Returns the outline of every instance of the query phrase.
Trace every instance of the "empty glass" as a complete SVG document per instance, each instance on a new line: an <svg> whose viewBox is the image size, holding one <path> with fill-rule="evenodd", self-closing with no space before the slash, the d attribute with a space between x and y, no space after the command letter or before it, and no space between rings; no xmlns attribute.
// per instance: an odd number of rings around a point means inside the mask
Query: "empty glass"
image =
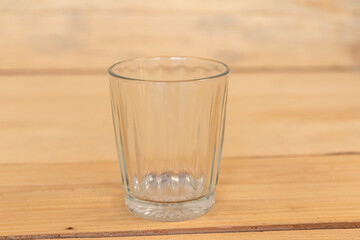
<svg viewBox="0 0 360 240"><path fill-rule="evenodd" d="M125 202L128 209L135 214L144 218L161 221L178 221L195 218L208 212L215 203L215 192L218 178L224 132L225 115L229 70L228 66L221 62L208 59L192 57L150 57L123 61L115 64L108 69L110 77L110 89L113 119L118 156L121 168L122 181L125 191Z"/></svg>

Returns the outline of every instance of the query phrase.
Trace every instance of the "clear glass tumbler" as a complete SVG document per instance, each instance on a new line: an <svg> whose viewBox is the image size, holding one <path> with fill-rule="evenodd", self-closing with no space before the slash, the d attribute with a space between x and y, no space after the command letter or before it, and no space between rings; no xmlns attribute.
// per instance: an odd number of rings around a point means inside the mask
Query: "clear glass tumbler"
<svg viewBox="0 0 360 240"><path fill-rule="evenodd" d="M135 214L147 219L162 221L180 221L195 218L208 212L215 203L215 194L218 177L223 141L229 70L228 66L221 62L208 59L192 57L150 57L123 61L115 64L108 69L110 77L110 89L113 119L117 150L121 169L121 175L125 193L125 202L128 209Z"/></svg>

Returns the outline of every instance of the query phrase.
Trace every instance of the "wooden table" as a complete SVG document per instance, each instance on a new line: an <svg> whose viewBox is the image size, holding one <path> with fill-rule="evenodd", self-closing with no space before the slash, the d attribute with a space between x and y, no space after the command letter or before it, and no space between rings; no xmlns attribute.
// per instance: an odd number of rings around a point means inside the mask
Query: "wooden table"
<svg viewBox="0 0 360 240"><path fill-rule="evenodd" d="M360 239L360 231L360 5L358 1L324 1L269 0L243 1L228 0L221 3L213 1L176 1L164 3L160 1L99 1L93 2L49 0L32 4L27 1L6 1L0 1L0 219L0 239L129 239L133 237L150 239ZM144 220L129 213L125 208L112 128L107 78L105 68L120 59L147 55L197 55L222 60L230 65L231 70L226 134L216 204L208 214L197 219L183 222L166 223Z"/></svg>

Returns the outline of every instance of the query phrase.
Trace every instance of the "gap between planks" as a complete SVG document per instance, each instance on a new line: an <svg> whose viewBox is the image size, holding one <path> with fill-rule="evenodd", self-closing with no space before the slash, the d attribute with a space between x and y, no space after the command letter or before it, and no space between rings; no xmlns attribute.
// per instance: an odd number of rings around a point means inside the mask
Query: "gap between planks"
<svg viewBox="0 0 360 240"><path fill-rule="evenodd" d="M272 155L259 155L239 156L234 156L224 157L221 159L255 159L274 158L290 158L309 157L319 157L334 156L353 155L360 155L360 151L349 151L345 152L336 152L320 153L300 154L292 154Z"/></svg>
<svg viewBox="0 0 360 240"><path fill-rule="evenodd" d="M340 66L308 67L291 66L277 67L268 67L264 66L254 67L231 67L231 72L236 73L316 73L335 72L333 73L342 72L360 72L360 65L354 65L352 66ZM50 68L42 69L0 69L0 76L35 75L96 75L100 75L105 74L107 70L105 65L104 68L90 68L92 69L81 68L67 69L69 68L59 69L48 69Z"/></svg>
<svg viewBox="0 0 360 240"><path fill-rule="evenodd" d="M282 158L295 158L316 157L328 157L343 156L356 155L360 155L360 151L349 151L345 152L336 152L320 153L300 154L292 154L272 155L262 155L232 156L222 157L221 160L228 159L253 159ZM40 162L32 162L26 163L22 162L18 163L12 163L6 162L8 163L0 163L0 167L2 165L8 165L12 164L16 165L27 164L31 164L33 163L37 164ZM1 192L0 194L0 200L1 198Z"/></svg>
<svg viewBox="0 0 360 240"><path fill-rule="evenodd" d="M211 227L193 228L171 229L139 230L141 231L121 231L99 232L68 233L48 234L19 235L5 236L0 236L0 240L18 240L49 239L85 238L97 238L120 237L152 236L167 235L192 234L200 234L223 233L255 232L284 231L313 230L345 229L356 229L360 228L360 222L328 222L326 223L315 223L293 224L264 225L246 226ZM68 230L73 230L70 226Z"/></svg>

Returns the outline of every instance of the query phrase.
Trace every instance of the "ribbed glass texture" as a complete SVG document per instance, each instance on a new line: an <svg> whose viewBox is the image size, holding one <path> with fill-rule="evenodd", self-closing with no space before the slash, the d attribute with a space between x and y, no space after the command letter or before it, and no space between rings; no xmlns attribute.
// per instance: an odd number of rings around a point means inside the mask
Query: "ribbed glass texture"
<svg viewBox="0 0 360 240"><path fill-rule="evenodd" d="M223 140L229 69L225 64L217 61L199 58L187 57L154 57L129 60L118 63L109 68L110 80L110 91L116 143L121 170L122 181L125 191L125 199L127 207L134 213L146 218L163 221L178 221L192 218L202 215L211 209L215 200L215 192L218 178Z"/></svg>

